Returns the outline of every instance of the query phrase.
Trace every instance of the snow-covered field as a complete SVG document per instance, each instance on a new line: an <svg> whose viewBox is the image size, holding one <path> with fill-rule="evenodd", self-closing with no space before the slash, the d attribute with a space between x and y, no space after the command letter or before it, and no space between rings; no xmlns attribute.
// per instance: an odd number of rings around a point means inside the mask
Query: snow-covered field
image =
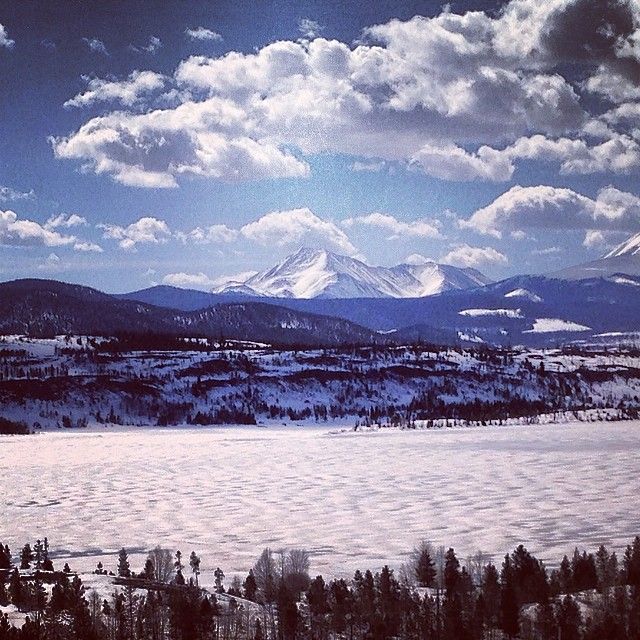
<svg viewBox="0 0 640 640"><path fill-rule="evenodd" d="M312 571L330 575L349 574L358 567L398 566L418 540L426 537L437 544L453 545L461 557L479 550L492 554L497 562L520 541L553 565L576 544L592 549L602 542L619 549L640 532L640 422L627 422L447 429L328 434L326 428L269 428L247 427L111 430L42 433L34 436L0 436L0 463L3 499L0 508L0 538L16 552L24 542L48 535L58 566L66 555L73 570L88 571L101 559L107 569L115 569L115 550L124 545L132 551L132 569L142 568L144 550L159 544L188 554L193 548L201 555L204 570L221 566L227 575L246 572L263 547L306 547L312 552Z"/></svg>

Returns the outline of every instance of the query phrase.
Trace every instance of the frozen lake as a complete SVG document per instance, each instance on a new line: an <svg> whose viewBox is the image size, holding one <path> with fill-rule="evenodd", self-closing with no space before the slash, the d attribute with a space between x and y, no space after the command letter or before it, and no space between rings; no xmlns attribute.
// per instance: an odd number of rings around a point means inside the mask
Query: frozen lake
<svg viewBox="0 0 640 640"><path fill-rule="evenodd" d="M463 557L479 549L494 555L497 562L520 541L541 557L555 563L577 543L593 550L600 543L622 548L640 531L640 422L617 423L553 425L329 435L326 428L294 428L142 429L120 432L52 432L30 437L0 437L0 467L2 475L0 538L16 552L26 542L47 535L54 550L72 557L71 567L88 571L101 558L107 568L116 568L112 552L122 546L142 551L158 544L189 553L193 548L202 556L203 568L222 567L227 574L247 571L263 547L303 547L312 551L312 572L347 575L357 568L378 568L386 562L397 567L420 538L452 546ZM143 559L133 554L132 569L140 570Z"/></svg>

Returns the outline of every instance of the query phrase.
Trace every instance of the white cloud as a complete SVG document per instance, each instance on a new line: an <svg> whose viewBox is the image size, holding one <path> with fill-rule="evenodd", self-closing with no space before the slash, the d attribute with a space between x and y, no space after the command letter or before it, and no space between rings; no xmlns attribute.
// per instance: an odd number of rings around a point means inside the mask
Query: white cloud
<svg viewBox="0 0 640 640"><path fill-rule="evenodd" d="M12 246L47 246L51 247L58 246L71 245L76 241L76 237L61 234L54 230L41 225L34 221L23 219L19 219L16 213L10 210L6 211L0 211L0 244Z"/></svg>
<svg viewBox="0 0 640 640"><path fill-rule="evenodd" d="M216 286L216 280L210 278L205 274L201 272L197 273L192 273L179 272L175 273L169 273L163 277L162 282L167 285L183 288L209 289Z"/></svg>
<svg viewBox="0 0 640 640"><path fill-rule="evenodd" d="M397 219L391 215L377 212L371 214L346 219L341 223L347 228L359 225L374 227L390 232L389 239L396 239L404 237L411 237L434 238L441 237L436 221L420 220L408 222L404 222Z"/></svg>
<svg viewBox="0 0 640 640"><path fill-rule="evenodd" d="M184 174L218 178L229 182L264 178L303 177L309 175L309 165L268 139L255 139L245 134L247 123L244 112L228 100L212 98L202 102L187 102L174 109L163 109L137 115L119 112L91 119L70 137L50 138L56 157L82 160L97 173L111 175L116 181L129 186L152 188L165 188L177 186L176 176Z"/></svg>
<svg viewBox="0 0 640 640"><path fill-rule="evenodd" d="M151 55L155 55L155 53L162 47L162 43L159 37L154 36L150 36L148 41L146 45L138 46L134 45L130 45L131 50L137 53L147 53Z"/></svg>
<svg viewBox="0 0 640 640"><path fill-rule="evenodd" d="M535 249L530 252L534 255L543 256L554 256L562 252L561 248L557 246L553 246L551 247L547 247L539 249Z"/></svg>
<svg viewBox="0 0 640 640"><path fill-rule="evenodd" d="M518 231L528 228L614 230L622 230L635 231L640 225L640 198L632 194L610 187L601 189L595 201L570 189L539 185L531 187L514 186L487 206L478 210L467 220L461 220L459 224L463 228L468 228L500 239L505 231Z"/></svg>
<svg viewBox="0 0 640 640"><path fill-rule="evenodd" d="M239 232L235 229L230 228L224 224L217 224L204 228L198 227L188 232L179 232L175 235L184 243L204 244L214 244L229 243L237 239Z"/></svg>
<svg viewBox="0 0 640 640"><path fill-rule="evenodd" d="M358 172L369 172L374 173L382 171L386 167L386 162L382 160L380 161L365 161L357 160L352 163L350 167L351 171Z"/></svg>
<svg viewBox="0 0 640 640"><path fill-rule="evenodd" d="M24 192L18 191L10 187L4 186L0 186L0 202L10 201L27 200L32 200L35 198L35 194L33 190L29 190L28 192Z"/></svg>
<svg viewBox="0 0 640 640"><path fill-rule="evenodd" d="M91 38L83 37L82 40L86 45L91 52L100 54L108 56L109 54L106 46L104 42L97 38Z"/></svg>
<svg viewBox="0 0 640 640"><path fill-rule="evenodd" d="M192 40L208 41L212 41L219 42L223 40L222 36L218 33L210 29L201 26L194 28L185 30L185 34Z"/></svg>
<svg viewBox="0 0 640 640"><path fill-rule="evenodd" d="M87 220L83 217L76 214L59 214L59 215L50 217L45 224L45 228L49 229L53 229L61 227L66 228L70 228L80 226L87 226Z"/></svg>
<svg viewBox="0 0 640 640"><path fill-rule="evenodd" d="M104 231L103 236L106 239L112 239L117 240L120 247L126 250L135 250L138 244L158 244L165 243L171 235L168 225L163 221L153 217L144 217L125 227L116 225L106 224L101 224L97 226Z"/></svg>
<svg viewBox="0 0 640 640"><path fill-rule="evenodd" d="M244 237L265 246L305 245L313 247L321 247L351 256L358 256L359 252L342 229L332 222L321 219L308 208L301 208L292 210L271 212L254 221L243 226L240 231Z"/></svg>
<svg viewBox="0 0 640 640"><path fill-rule="evenodd" d="M433 18L414 18L405 22L397 20L367 29L363 41L353 45L317 37L311 40L274 42L250 54L233 51L219 57L193 56L180 63L174 75L176 107L157 109L160 104L149 97L145 114L112 113L89 121L69 137L53 140L57 157L79 160L98 173L105 173L126 184L141 186L174 186L181 172L226 180L308 175L308 166L290 151L295 147L305 154L329 152L376 158L376 162L411 161L429 173L451 179L459 170L471 179L501 180L513 172L510 156L493 147L536 133L551 137L578 129L588 119L573 88L543 55L531 62L519 51L513 51L500 36L524 28L476 11L461 15L445 12ZM537 21L550 20L548 12L534 13Z"/></svg>
<svg viewBox="0 0 640 640"><path fill-rule="evenodd" d="M470 153L453 144L438 146L429 144L423 147L413 155L410 161L411 165L418 167L427 174L442 179L456 181L484 180L495 181L505 181L510 179L514 170L514 166L508 154L483 145L476 153Z"/></svg>
<svg viewBox="0 0 640 640"><path fill-rule="evenodd" d="M640 144L628 135L615 133L600 121L600 126L593 120L585 125L585 133L605 135L606 140L590 145L582 139L559 138L555 139L540 135L519 138L504 149L497 149L484 145L475 152L466 150L451 143L441 146L427 145L418 151L410 160L411 165L435 177L452 181L484 180L497 182L510 180L516 168L516 162L520 160L534 160L560 163L560 174L587 174L599 172L628 173L640 169Z"/></svg>
<svg viewBox="0 0 640 640"><path fill-rule="evenodd" d="M64 107L86 107L98 102L118 102L125 106L131 107L148 95L159 90L164 86L165 78L160 74L149 71L134 71L124 80L111 80L82 76L87 85L87 90L64 102Z"/></svg>
<svg viewBox="0 0 640 640"><path fill-rule="evenodd" d="M0 23L0 47L4 47L10 49L15 45L15 41L9 38L6 28Z"/></svg>
<svg viewBox="0 0 640 640"><path fill-rule="evenodd" d="M591 230L587 230L584 237L583 246L589 248L593 248L600 247L607 244L603 231Z"/></svg>
<svg viewBox="0 0 640 640"><path fill-rule="evenodd" d="M211 278L202 272L194 273L188 273L182 272L166 274L163 278L163 283L172 286L187 288L203 289L208 290L226 285L230 283L243 283L249 278L257 273L256 271L247 271L239 273L219 276Z"/></svg>
<svg viewBox="0 0 640 640"><path fill-rule="evenodd" d="M76 241L74 244L74 250L82 252L87 252L102 253L104 249L99 245L95 243L84 241Z"/></svg>
<svg viewBox="0 0 640 640"><path fill-rule="evenodd" d="M406 257L403 261L404 264L415 265L422 265L434 262L434 260L428 258L421 254L417 253L412 253Z"/></svg>
<svg viewBox="0 0 640 640"><path fill-rule="evenodd" d="M311 39L316 38L323 31L323 27L316 21L308 18L301 18L298 23L298 29L301 34L304 38Z"/></svg>
<svg viewBox="0 0 640 640"><path fill-rule="evenodd" d="M440 263L463 267L477 267L488 264L505 264L509 261L504 254L491 247L474 247L467 244L461 244L456 246L440 259Z"/></svg>

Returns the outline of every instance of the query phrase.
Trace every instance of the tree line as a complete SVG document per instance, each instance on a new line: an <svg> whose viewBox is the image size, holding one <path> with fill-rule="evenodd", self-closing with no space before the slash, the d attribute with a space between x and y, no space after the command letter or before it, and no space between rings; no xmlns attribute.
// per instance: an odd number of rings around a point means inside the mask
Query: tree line
<svg viewBox="0 0 640 640"><path fill-rule="evenodd" d="M84 585L66 563L62 571L54 570L47 539L23 547L15 561L8 546L0 544L0 606L12 605L27 616L20 626L12 626L6 613L0 615L0 640L215 640L496 640L520 638L530 640L637 640L640 636L640 537L636 537L620 559L601 545L595 554L577 550L551 571L521 544L497 566L479 554L462 563L453 550L421 543L397 573L386 564L379 572L357 570L351 579L338 578L327 581L321 576L310 577L309 554L301 549L277 551L265 549L243 581L238 575L228 585L219 566L213 571L214 583L205 590L201 584L201 559L194 551L185 559L182 554L158 547L149 552L141 572L132 572L125 548L118 553L112 597L104 598ZM106 575L107 571L99 562L95 574Z"/></svg>

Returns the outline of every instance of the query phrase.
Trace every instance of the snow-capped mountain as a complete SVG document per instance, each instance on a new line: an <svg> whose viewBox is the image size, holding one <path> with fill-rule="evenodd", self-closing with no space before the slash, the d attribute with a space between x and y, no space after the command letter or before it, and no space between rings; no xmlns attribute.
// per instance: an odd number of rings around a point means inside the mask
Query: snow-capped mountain
<svg viewBox="0 0 640 640"><path fill-rule="evenodd" d="M609 252L600 259L574 266L549 274L551 277L572 280L579 280L599 277L608 279L621 277L625 275L640 276L640 232L629 238Z"/></svg>
<svg viewBox="0 0 640 640"><path fill-rule="evenodd" d="M604 259L627 255L636 256L640 256L640 231L622 243L604 256Z"/></svg>
<svg viewBox="0 0 640 640"><path fill-rule="evenodd" d="M492 281L474 268L461 268L429 262L422 264L402 264L392 267L382 267L370 266L357 259L318 249L302 248L270 269L257 273L243 282L232 281L214 290L213 293L241 293L265 297L306 299L315 298L415 298L433 295L451 290L469 289L487 284Z"/></svg>

